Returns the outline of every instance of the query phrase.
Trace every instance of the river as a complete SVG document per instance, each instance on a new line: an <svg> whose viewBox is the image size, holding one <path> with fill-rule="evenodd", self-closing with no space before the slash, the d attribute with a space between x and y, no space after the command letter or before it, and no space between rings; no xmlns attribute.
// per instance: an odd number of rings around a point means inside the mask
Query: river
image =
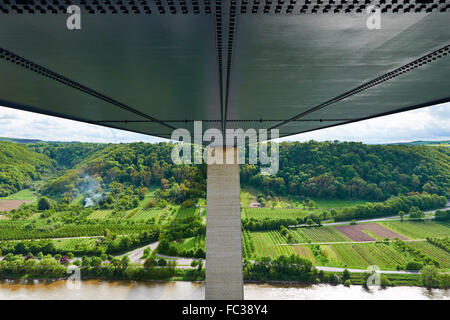
<svg viewBox="0 0 450 320"><path fill-rule="evenodd" d="M147 282L88 280L81 281L78 286L73 284L68 286L67 281L10 280L0 280L0 300L18 300L22 299L45 300L60 299L64 300L81 299L91 300L106 299L118 300L161 299L165 300L178 299L196 300L204 298L204 284L189 282ZM341 285L336 286L324 285L300 285L246 284L244 290L245 298L259 300L269 299L280 300L288 300L357 299L361 300L370 299L406 299L421 300L438 299L450 300L450 291L437 289L431 291L418 287L393 287L385 289L374 289L368 291L359 286L345 287Z"/></svg>

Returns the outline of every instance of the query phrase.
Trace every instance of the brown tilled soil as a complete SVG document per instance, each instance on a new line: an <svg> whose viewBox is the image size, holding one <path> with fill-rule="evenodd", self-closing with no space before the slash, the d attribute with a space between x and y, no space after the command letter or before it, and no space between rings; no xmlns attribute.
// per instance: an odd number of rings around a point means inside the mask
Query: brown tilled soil
<svg viewBox="0 0 450 320"><path fill-rule="evenodd" d="M391 240L398 238L402 240L406 240L409 239L392 231L376 223L366 223L364 224L354 225L350 225L334 226L336 229L354 241L372 241L376 240L367 234L362 231L364 230L369 231L383 239L388 238Z"/></svg>
<svg viewBox="0 0 450 320"><path fill-rule="evenodd" d="M0 212L4 212L9 211L13 209L17 209L21 204L30 202L32 201L24 200L0 200Z"/></svg>

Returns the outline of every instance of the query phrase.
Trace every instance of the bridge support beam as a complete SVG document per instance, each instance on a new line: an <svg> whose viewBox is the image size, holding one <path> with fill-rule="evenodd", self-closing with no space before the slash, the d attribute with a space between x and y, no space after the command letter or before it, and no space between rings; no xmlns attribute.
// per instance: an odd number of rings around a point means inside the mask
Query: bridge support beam
<svg viewBox="0 0 450 320"><path fill-rule="evenodd" d="M241 228L240 195L240 188L239 165L235 160L233 164L208 164L207 173L207 220L206 243L206 274L205 297L208 300L222 300L226 299L235 300L243 300L242 237ZM230 152L237 153L235 148L228 147L215 147L208 150L209 153L223 151L225 156L230 156Z"/></svg>

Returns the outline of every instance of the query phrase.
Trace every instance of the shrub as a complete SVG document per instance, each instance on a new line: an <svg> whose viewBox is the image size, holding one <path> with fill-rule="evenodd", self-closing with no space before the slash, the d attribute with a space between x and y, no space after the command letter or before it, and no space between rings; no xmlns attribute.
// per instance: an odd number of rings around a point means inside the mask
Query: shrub
<svg viewBox="0 0 450 320"><path fill-rule="evenodd" d="M380 280L380 284L381 288L385 288L390 285L390 282L386 275L382 274L381 273Z"/></svg>
<svg viewBox="0 0 450 320"><path fill-rule="evenodd" d="M333 285L336 285L340 283L340 277L336 274L331 274L329 278L329 283Z"/></svg>
<svg viewBox="0 0 450 320"><path fill-rule="evenodd" d="M418 270L422 269L423 265L422 263L415 261L411 261L409 262L408 262L406 266L406 270Z"/></svg>
<svg viewBox="0 0 450 320"><path fill-rule="evenodd" d="M435 288L439 286L439 281L438 277L439 275L438 270L435 266L429 265L427 265L421 269L421 276L423 285L428 288Z"/></svg>
<svg viewBox="0 0 450 320"><path fill-rule="evenodd" d="M42 211L49 210L51 206L50 207L50 202L48 198L46 197L41 197L38 202L38 206L37 204L38 210Z"/></svg>
<svg viewBox="0 0 450 320"><path fill-rule="evenodd" d="M159 259L158 262L158 266L166 266L167 264L166 260L164 259Z"/></svg>

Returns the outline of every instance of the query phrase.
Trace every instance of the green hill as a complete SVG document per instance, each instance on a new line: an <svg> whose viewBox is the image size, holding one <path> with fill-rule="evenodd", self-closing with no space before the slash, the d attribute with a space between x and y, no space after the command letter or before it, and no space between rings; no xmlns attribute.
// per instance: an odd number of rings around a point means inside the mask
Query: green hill
<svg viewBox="0 0 450 320"><path fill-rule="evenodd" d="M387 144L390 145L406 145L415 146L422 145L431 146L450 147L450 140L446 140L442 141L418 141L406 142L402 142Z"/></svg>
<svg viewBox="0 0 450 320"><path fill-rule="evenodd" d="M377 200L384 200L391 196L413 192L420 192L424 191L441 195L448 195L450 191L450 149L443 147L393 145L368 145L352 142L319 142L311 141L306 143L292 142L280 144L280 160L279 171L276 176L264 176L259 173L259 167L254 165L241 165L241 183L251 185L262 189L264 193L274 195L293 195L322 198L347 198Z"/></svg>
<svg viewBox="0 0 450 320"><path fill-rule="evenodd" d="M260 174L260 168L256 165L241 165L241 185L254 186L264 194L274 196L284 196L288 195L321 199L346 199L385 200L392 196L414 192L425 192L449 196L450 192L450 149L443 147L396 145L369 145L351 142L319 142L311 141L306 143L286 142L280 144L280 170L275 176L264 176ZM8 142L1 142L0 158L1 162L0 189L4 196L25 187L34 179L39 179L42 173L53 165L53 178L42 182L42 193L58 198L64 195L70 200L84 193L94 184L104 197L113 190L116 192L134 194L137 189L154 185L162 186L158 197L178 203L198 197L204 197L206 190L206 174L205 165L174 165L170 157L173 144L163 143L155 144L141 143L119 144L81 143L64 143L42 142L21 145Z"/></svg>
<svg viewBox="0 0 450 320"><path fill-rule="evenodd" d="M0 142L0 197L7 196L25 188L28 188L33 180L37 180L41 178L42 174L52 168L55 164L55 162L46 156L29 150L25 145L20 145L15 143L3 141L4 142Z"/></svg>

